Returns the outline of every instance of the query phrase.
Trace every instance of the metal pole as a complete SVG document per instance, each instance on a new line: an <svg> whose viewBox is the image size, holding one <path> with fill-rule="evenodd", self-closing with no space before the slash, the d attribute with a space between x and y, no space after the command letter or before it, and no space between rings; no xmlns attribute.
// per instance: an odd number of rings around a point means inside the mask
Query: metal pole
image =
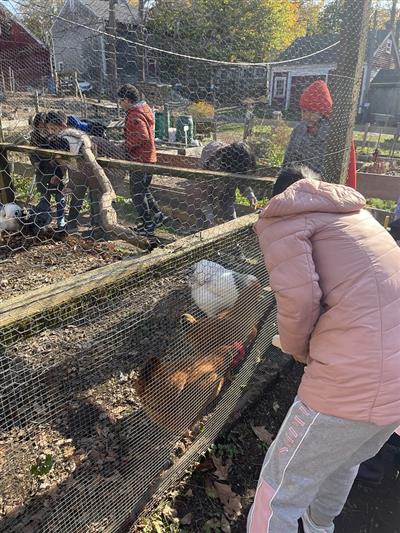
<svg viewBox="0 0 400 533"><path fill-rule="evenodd" d="M338 51L337 69L331 76L334 107L330 123L330 132L327 143L323 178L327 181L337 183L342 183L346 181L350 150L353 137L353 131L362 80L369 20L370 0L344 0L343 11L343 20Z"/></svg>
<svg viewBox="0 0 400 533"><path fill-rule="evenodd" d="M108 59L109 63L109 71L110 75L109 80L109 91L111 97L115 97L118 89L118 79L117 62L116 39L117 34L116 21L116 16L115 7L119 0L109 0L108 32L111 36L108 40L109 55Z"/></svg>
<svg viewBox="0 0 400 533"><path fill-rule="evenodd" d="M34 95L34 100L35 112L38 113L39 113L39 96L38 91L36 88Z"/></svg>
<svg viewBox="0 0 400 533"><path fill-rule="evenodd" d="M395 29L397 14L397 6L398 0L393 0L392 2L392 6L390 20L390 26L393 31Z"/></svg>
<svg viewBox="0 0 400 533"><path fill-rule="evenodd" d="M4 143L5 141L4 133L3 129L2 120L2 107L0 103L0 142Z"/></svg>
<svg viewBox="0 0 400 533"><path fill-rule="evenodd" d="M139 42L145 43L145 0L139 0L138 9L139 18L138 37ZM139 60L140 58L138 72L139 81L146 82L146 62L147 52L145 48L141 48L139 51Z"/></svg>

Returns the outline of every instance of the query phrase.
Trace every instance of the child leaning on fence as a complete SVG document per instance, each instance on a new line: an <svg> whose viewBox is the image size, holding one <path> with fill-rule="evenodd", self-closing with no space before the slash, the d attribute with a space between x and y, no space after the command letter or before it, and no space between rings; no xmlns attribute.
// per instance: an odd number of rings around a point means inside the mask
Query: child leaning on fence
<svg viewBox="0 0 400 533"><path fill-rule="evenodd" d="M64 214L65 204L65 200L63 192L64 184L64 174L60 165L54 158L47 156L33 154L30 158L35 169L36 187L41 197L36 209L40 213L51 213L51 198L54 197L56 204L56 217L58 229L64 229L65 223ZM46 127L46 113L37 113L33 119L32 123L33 129L31 133L30 141L31 145L40 148L48 149L52 147Z"/></svg>
<svg viewBox="0 0 400 533"><path fill-rule="evenodd" d="M341 512L361 463L375 455L400 424L400 315L398 311L400 300L400 249L384 228L364 208L366 199L350 187L323 182L309 170L288 167L280 173L281 193L273 197L261 214L255 228L277 300L278 327L282 349L306 366L296 399L266 456L261 472L254 503L248 519L248 533L297 533L300 517L306 533L330 533L334 531L333 519Z"/></svg>
<svg viewBox="0 0 400 533"><path fill-rule="evenodd" d="M75 161L71 160L62 164L68 168L69 178L68 185L71 191L71 197L68 218L67 229L70 231L76 231L78 226L78 220L86 194L89 193L90 209L90 217L93 235L97 237L102 237L104 232L101 222L100 204L102 193L98 184L94 169L83 160ZM68 126L67 117L62 111L49 111L46 116L46 127L51 135L50 142L53 148L71 153L77 155L81 153L82 148L86 145L91 149L92 144L88 136L84 132Z"/></svg>

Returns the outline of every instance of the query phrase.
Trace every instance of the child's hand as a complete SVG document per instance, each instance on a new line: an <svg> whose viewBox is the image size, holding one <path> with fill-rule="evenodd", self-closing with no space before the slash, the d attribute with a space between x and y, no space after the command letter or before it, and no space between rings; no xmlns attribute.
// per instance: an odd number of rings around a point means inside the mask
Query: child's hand
<svg viewBox="0 0 400 533"><path fill-rule="evenodd" d="M56 176L53 176L50 180L50 184L56 186L57 186L61 183L61 179Z"/></svg>

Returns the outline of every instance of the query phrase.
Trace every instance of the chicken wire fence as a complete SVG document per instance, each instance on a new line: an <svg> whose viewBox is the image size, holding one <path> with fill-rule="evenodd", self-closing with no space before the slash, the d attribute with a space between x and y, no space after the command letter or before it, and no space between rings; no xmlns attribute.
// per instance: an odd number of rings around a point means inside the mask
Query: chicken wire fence
<svg viewBox="0 0 400 533"><path fill-rule="evenodd" d="M38 314L18 321L5 317L2 324L1 402L2 406L1 459L2 531L96 531L117 531L161 481L164 489L207 449L231 413L258 362L270 344L275 328L274 297L268 286L268 278L250 226L241 227L197 243L193 249L169 256L162 269L157 265L92 292L86 297L45 316ZM102 284L99 272L96 284Z"/></svg>
<svg viewBox="0 0 400 533"><path fill-rule="evenodd" d="M363 115L368 86L380 61L394 66L395 42L392 49L369 28L368 1L310 2L221 1L171 2L163 0L135 3L112 0L71 0L47 2L22 0L0 4L0 137L0 345L1 417L0 450L0 531L82 532L123 530L152 494L164 491L207 449L234 410L235 405L275 332L274 300L251 227L256 219L254 212L267 202L280 167L304 163L328 181L346 181L355 116Z"/></svg>

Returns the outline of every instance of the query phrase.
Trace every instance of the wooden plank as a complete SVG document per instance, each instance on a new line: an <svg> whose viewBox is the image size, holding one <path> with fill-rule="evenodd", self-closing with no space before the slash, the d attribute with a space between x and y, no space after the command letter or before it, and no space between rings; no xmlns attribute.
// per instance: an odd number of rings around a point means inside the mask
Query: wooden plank
<svg viewBox="0 0 400 533"><path fill-rule="evenodd" d="M377 221L383 225L384 225L385 221L386 218L389 217L389 222L393 220L394 216L394 213L389 211L384 210L371 207L367 207L366 209L372 214Z"/></svg>
<svg viewBox="0 0 400 533"><path fill-rule="evenodd" d="M396 201L400 196L400 176L392 175L358 172L358 179L357 190L367 198L379 198L383 200L389 200Z"/></svg>
<svg viewBox="0 0 400 533"><path fill-rule="evenodd" d="M11 175L10 171L10 167L7 155L7 150L3 149L0 149L0 200L2 203L15 202L15 194Z"/></svg>
<svg viewBox="0 0 400 533"><path fill-rule="evenodd" d="M196 180L203 180L219 178L226 180L240 180L250 183L256 183L265 185L274 183L275 179L267 176L263 177L252 175L238 174L234 173L218 172L208 170L176 167L155 164L151 164L129 161L104 158L97 158L98 163L105 168L119 168L134 171L145 171L154 174L158 174L166 176L181 177ZM51 155L65 159L73 159L78 157L70 153L62 151L42 149L30 146L22 145L16 145L8 143L0 143L0 149L3 149L15 152L30 154L35 154L47 156Z"/></svg>
<svg viewBox="0 0 400 533"><path fill-rule="evenodd" d="M123 261L105 266L73 277L65 281L31 291L7 300L0 304L0 329L5 328L51 311L63 305L69 304L75 300L80 300L91 292L105 290L116 284L135 277L139 278L150 271L156 269L163 268L170 263L178 261L209 244L229 240L240 231L250 230L258 218L258 214L251 214L187 237L168 245L163 249L157 249L147 256Z"/></svg>

